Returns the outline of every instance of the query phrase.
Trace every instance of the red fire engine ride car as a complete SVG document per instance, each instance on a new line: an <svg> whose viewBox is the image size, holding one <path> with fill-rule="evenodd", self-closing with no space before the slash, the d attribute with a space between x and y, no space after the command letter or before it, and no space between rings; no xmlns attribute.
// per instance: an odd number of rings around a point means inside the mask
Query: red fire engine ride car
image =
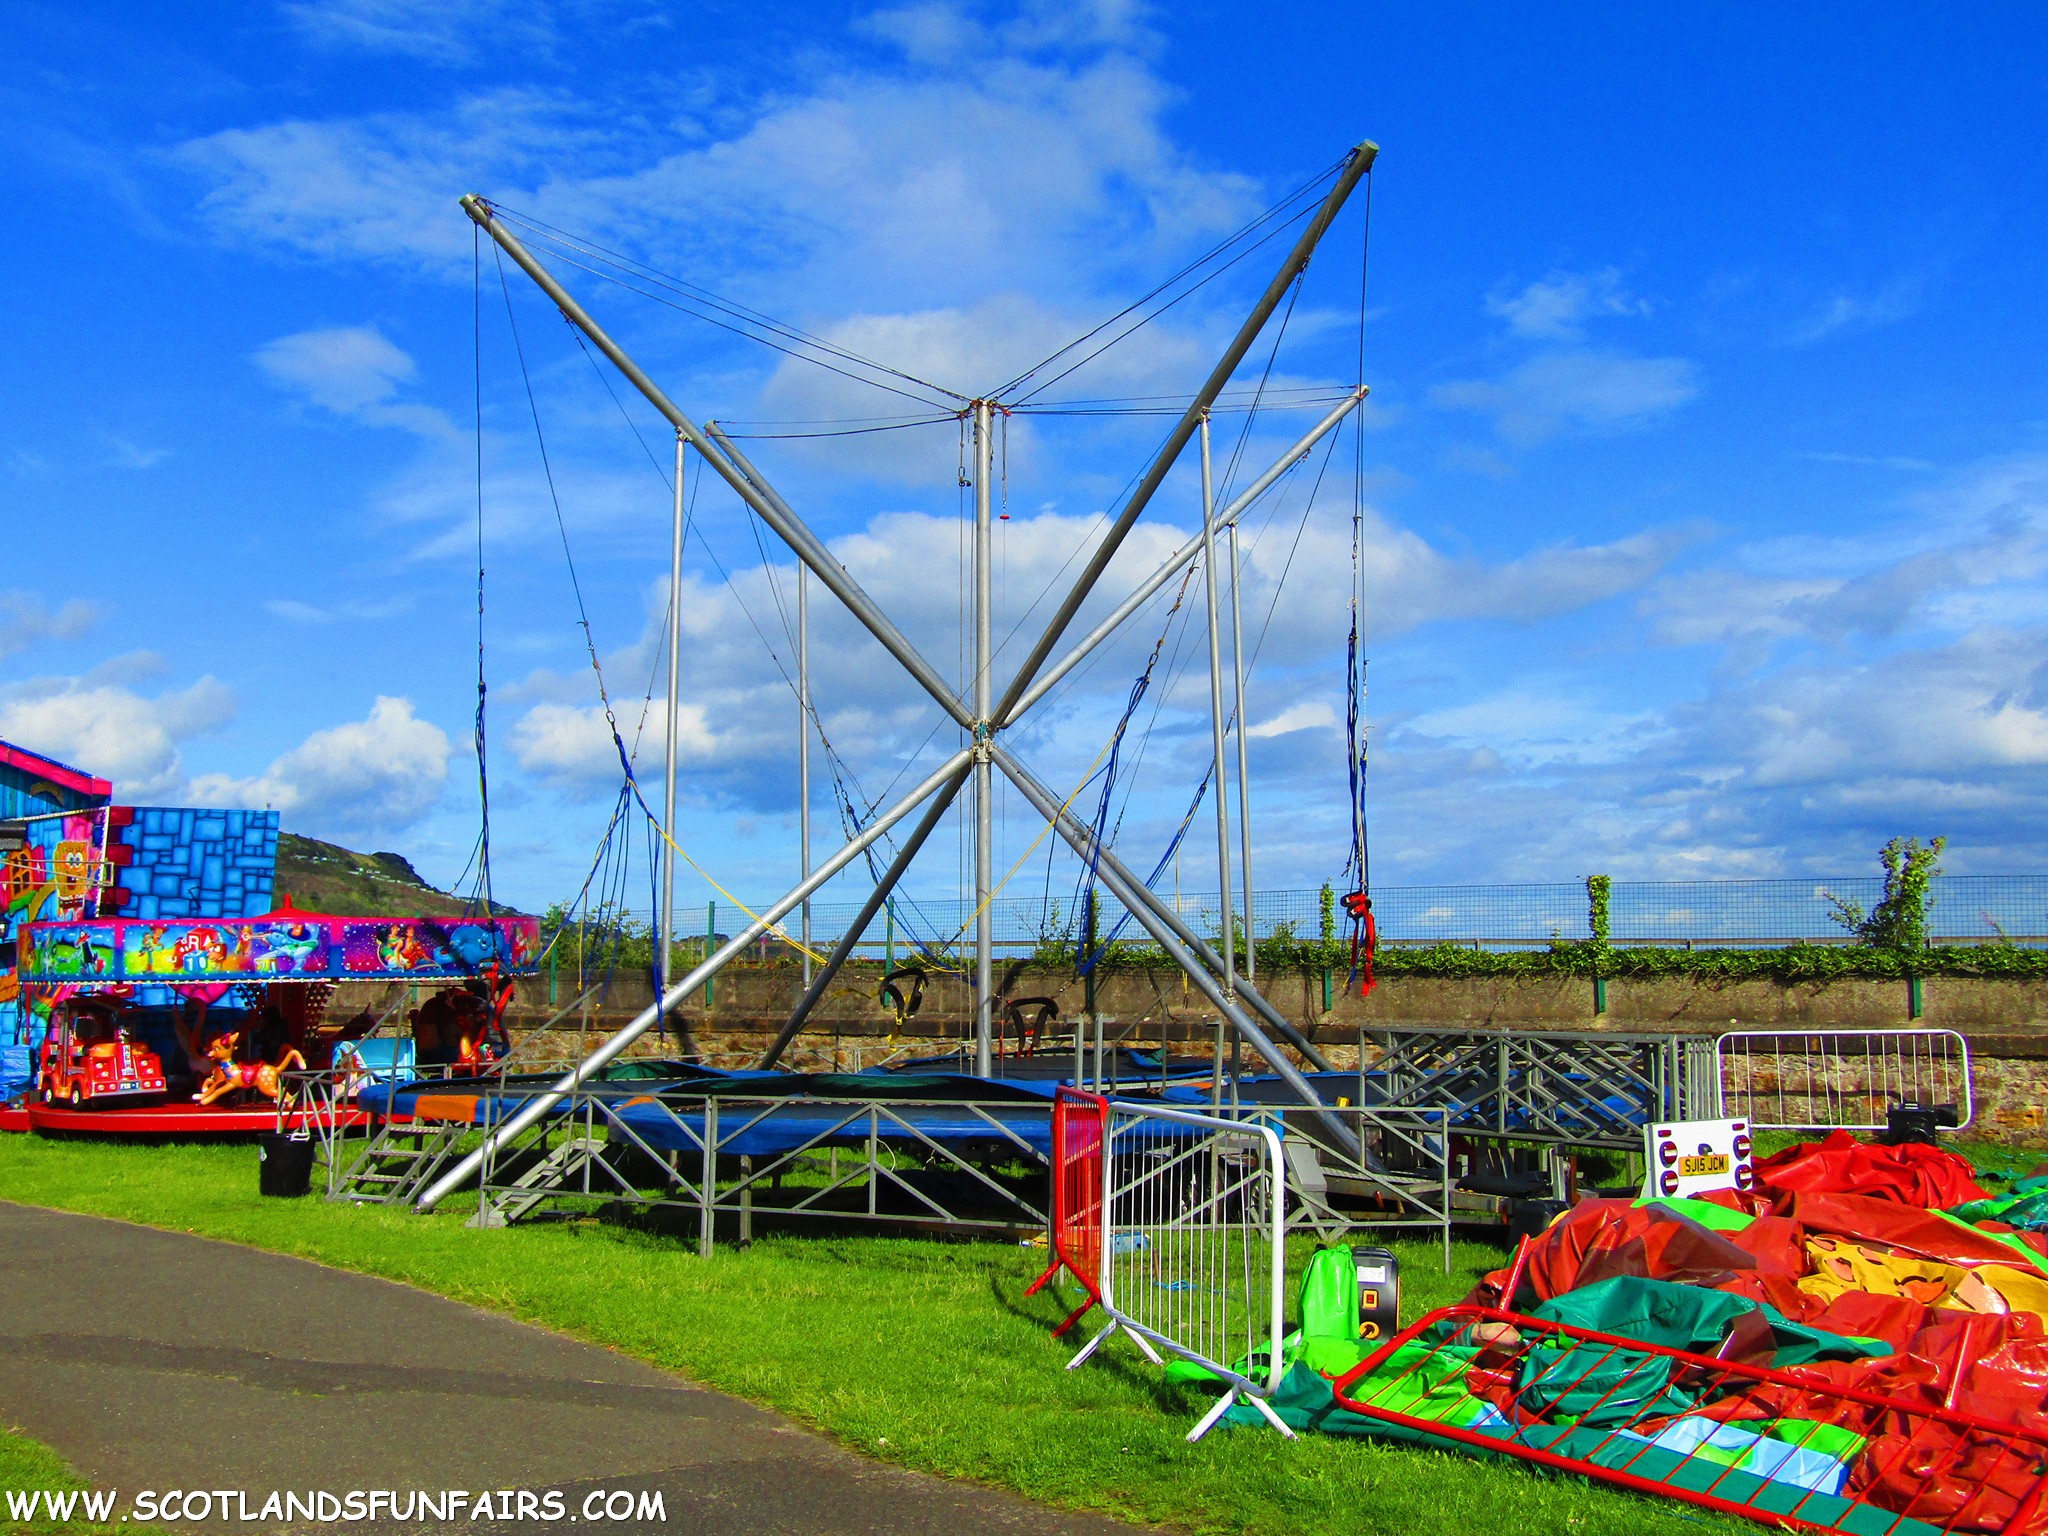
<svg viewBox="0 0 2048 1536"><path fill-rule="evenodd" d="M42 1049L39 1090L44 1103L65 1103L75 1109L110 1101L127 1101L166 1094L167 1086L163 1065L154 1051L120 1022L116 1000L100 996L67 998L56 1005Z"/></svg>

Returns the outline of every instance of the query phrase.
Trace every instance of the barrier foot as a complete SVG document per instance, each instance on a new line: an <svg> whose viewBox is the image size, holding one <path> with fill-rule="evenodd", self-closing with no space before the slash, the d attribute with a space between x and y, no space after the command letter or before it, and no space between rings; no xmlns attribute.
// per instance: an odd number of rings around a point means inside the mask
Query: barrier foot
<svg viewBox="0 0 2048 1536"><path fill-rule="evenodd" d="M1278 1416L1276 1412L1264 1398L1248 1395L1247 1399L1285 1438L1292 1439L1298 1438L1295 1431Z"/></svg>
<svg viewBox="0 0 2048 1536"><path fill-rule="evenodd" d="M1185 1438L1188 1443L1195 1443L1205 1436L1221 1419L1226 1411L1234 1404L1239 1394L1234 1389L1225 1393L1187 1434Z"/></svg>
<svg viewBox="0 0 2048 1536"><path fill-rule="evenodd" d="M1142 1334L1134 1330L1126 1330L1135 1345L1151 1364L1163 1368L1166 1363L1162 1357Z"/></svg>
<svg viewBox="0 0 2048 1536"><path fill-rule="evenodd" d="M1297 1439L1296 1432L1284 1422L1263 1398L1233 1389L1220 1398L1185 1437L1187 1443L1195 1443L1205 1436L1222 1418L1232 1405L1241 1398L1252 1406L1276 1429L1287 1439Z"/></svg>
<svg viewBox="0 0 2048 1536"><path fill-rule="evenodd" d="M1093 1336L1069 1362L1066 1369L1073 1370L1083 1364L1118 1328L1118 1324L1113 1319Z"/></svg>
<svg viewBox="0 0 2048 1536"><path fill-rule="evenodd" d="M1027 1299L1035 1295L1056 1277L1064 1262L1056 1257L1043 1273L1035 1279L1022 1295Z"/></svg>

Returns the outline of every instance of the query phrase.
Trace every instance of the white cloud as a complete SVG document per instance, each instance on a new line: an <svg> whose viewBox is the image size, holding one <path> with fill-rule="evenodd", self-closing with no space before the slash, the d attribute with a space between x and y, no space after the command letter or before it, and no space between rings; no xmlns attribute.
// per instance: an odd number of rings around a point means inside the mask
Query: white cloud
<svg viewBox="0 0 2048 1536"><path fill-rule="evenodd" d="M1796 345L1810 344L1835 335L1872 329L1910 317L1917 309L1918 283L1901 280L1873 293L1861 294L1837 292L1820 301L1793 330L1789 339Z"/></svg>
<svg viewBox="0 0 2048 1536"><path fill-rule="evenodd" d="M324 607L298 599L266 599L262 606L270 614L291 623L306 625L327 625L342 619L375 620L391 617L411 607L410 598L398 596L375 601L352 599L330 607Z"/></svg>
<svg viewBox="0 0 2048 1536"><path fill-rule="evenodd" d="M1513 293L1496 293L1487 300L1488 312L1507 320L1510 330L1519 336L1545 340L1577 340L1582 336L1585 321L1592 317L1625 316L1641 317L1650 314L1649 302L1630 295L1622 286L1619 269L1609 268L1591 273L1555 272Z"/></svg>
<svg viewBox="0 0 2048 1536"><path fill-rule="evenodd" d="M512 751L521 768L557 782L615 781L619 773L619 758L601 705L582 706L545 702L533 706L513 725L510 735ZM697 766L714 760L722 744L709 728L707 707L702 703L682 702L677 711L678 763ZM641 744L643 759L657 770L665 736L667 714L665 700L656 700L646 710L644 727L638 707L622 723L622 735Z"/></svg>
<svg viewBox="0 0 2048 1536"><path fill-rule="evenodd" d="M99 618L101 610L94 604L82 599L68 599L52 610L39 594L21 590L0 590L0 659L16 654L35 644L50 640L69 641L77 639L87 632Z"/></svg>
<svg viewBox="0 0 2048 1536"><path fill-rule="evenodd" d="M1732 564L1673 574L1646 594L1641 607L1658 642L1674 645L1720 644L1740 668L1761 665L1779 644L1800 639L1830 646L1930 632L1952 637L1990 623L2030 623L2048 597L2048 456L2022 456L1985 467L1954 485L1918 495L1853 535L1826 540L1778 539L1738 551Z"/></svg>
<svg viewBox="0 0 2048 1536"><path fill-rule="evenodd" d="M148 471L169 456L169 450L142 447L128 439L112 433L102 433L101 436L109 451L110 461L119 468Z"/></svg>
<svg viewBox="0 0 2048 1536"><path fill-rule="evenodd" d="M309 39L325 46L368 52L392 53L440 64L457 64L469 61L480 43L542 45L554 37L547 7L504 0L288 0L283 9Z"/></svg>
<svg viewBox="0 0 2048 1536"><path fill-rule="evenodd" d="M180 792L186 783L179 743L225 726L235 715L235 697L226 685L208 676L181 690L168 691L149 698L104 677L42 679L15 685L0 696L0 736L113 780L118 797L143 801L159 800Z"/></svg>
<svg viewBox="0 0 2048 1536"><path fill-rule="evenodd" d="M445 786L452 745L439 726L417 717L410 699L378 696L365 719L317 731L251 779L216 773L193 778L188 791L200 804L260 806L278 809L292 826L331 833L395 831L419 822L437 805Z"/></svg>
<svg viewBox="0 0 2048 1536"><path fill-rule="evenodd" d="M470 189L617 246L623 240L660 265L702 282L733 283L741 299L776 287L814 315L872 305L951 304L1051 282L1098 303L1101 274L1117 273L1116 293L1195 241L1237 226L1264 202L1251 178L1195 165L1161 125L1172 94L1116 40L1130 32L1128 7L1045 7L1030 37L1076 50L1071 57L1032 54L1023 31L967 70L840 69L722 112L714 121L676 118L673 100L658 131L642 116L563 94L507 89L461 99L442 112L280 122L218 133L182 145L178 158L211 185L201 206L222 233L296 251L402 261L467 278L472 234L452 199ZM907 41L973 25L946 11L926 11L875 24Z"/></svg>
<svg viewBox="0 0 2048 1536"><path fill-rule="evenodd" d="M1266 721L1250 726L1245 733L1248 739L1268 739L1304 730L1332 727L1339 722L1335 711L1326 701L1310 700L1293 704Z"/></svg>
<svg viewBox="0 0 2048 1536"><path fill-rule="evenodd" d="M273 382L300 395L325 410L378 425L394 426L439 440L451 438L455 431L443 413L431 407L393 402L400 386L415 379L418 370L411 356L370 326L326 328L291 334L267 343L254 354L255 363Z"/></svg>
<svg viewBox="0 0 2048 1536"><path fill-rule="evenodd" d="M1530 447L1569 429L1607 433L1647 425L1694 398L1699 389L1697 365L1684 358L1649 358L1576 350L1547 353L1528 360L1496 380L1454 382L1435 387L1431 398L1441 406L1492 415L1498 431L1512 443Z"/></svg>

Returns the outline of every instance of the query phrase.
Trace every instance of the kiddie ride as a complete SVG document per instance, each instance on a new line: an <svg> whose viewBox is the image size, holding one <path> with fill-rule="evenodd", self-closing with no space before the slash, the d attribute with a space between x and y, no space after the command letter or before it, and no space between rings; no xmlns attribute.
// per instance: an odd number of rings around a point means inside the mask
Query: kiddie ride
<svg viewBox="0 0 2048 1536"><path fill-rule="evenodd" d="M101 919L25 924L19 934L19 970L31 1028L43 1029L35 1083L23 1103L0 1112L0 1126L41 1131L107 1134L254 1133L308 1128L314 1118L361 1123L351 1089L365 1074L365 1039L384 1021L366 1009L338 1022L326 1018L340 982L415 984L435 989L413 1019L421 1063L479 1070L504 1049L502 1017L514 977L531 969L538 941L533 918L336 917L299 911L287 901L261 917L150 921Z"/></svg>

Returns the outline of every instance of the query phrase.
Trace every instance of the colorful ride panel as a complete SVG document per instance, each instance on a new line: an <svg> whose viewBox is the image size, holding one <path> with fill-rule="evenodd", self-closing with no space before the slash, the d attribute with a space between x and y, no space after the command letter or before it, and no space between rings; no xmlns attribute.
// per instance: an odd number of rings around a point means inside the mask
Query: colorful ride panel
<svg viewBox="0 0 2048 1536"><path fill-rule="evenodd" d="M20 933L19 975L23 984L96 985L227 981L460 980L494 968L500 975L530 973L539 955L537 920L531 917L449 918L331 917L284 908L258 917L158 921L103 919L25 924Z"/></svg>

